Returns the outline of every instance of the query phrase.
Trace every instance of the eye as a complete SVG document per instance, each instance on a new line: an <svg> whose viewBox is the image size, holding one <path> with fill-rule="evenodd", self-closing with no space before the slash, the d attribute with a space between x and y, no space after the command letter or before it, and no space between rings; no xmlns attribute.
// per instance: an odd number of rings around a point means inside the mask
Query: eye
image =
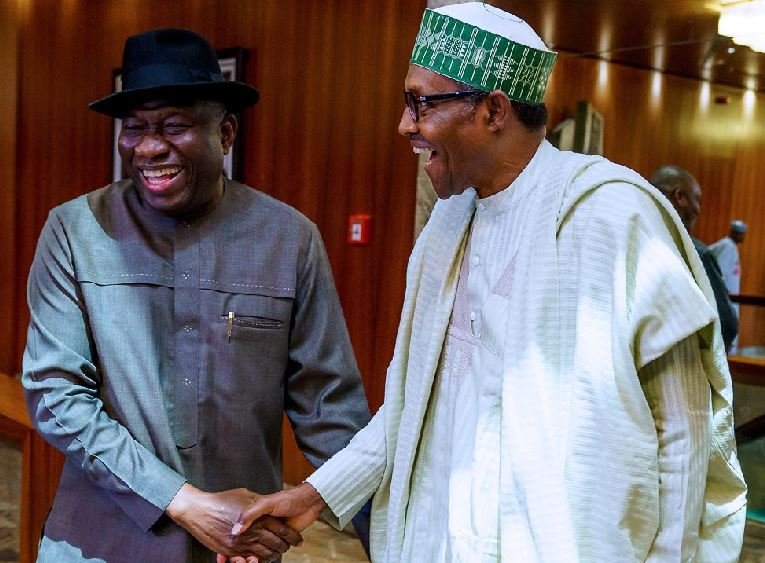
<svg viewBox="0 0 765 563"><path fill-rule="evenodd" d="M180 122L169 122L171 123L166 123L163 127L164 132L169 135L173 136L182 134L189 130L192 126L191 124Z"/></svg>
<svg viewBox="0 0 765 563"><path fill-rule="evenodd" d="M127 122L122 124L121 133L128 136L133 137L141 136L145 133L146 129L145 125L141 124Z"/></svg>
<svg viewBox="0 0 765 563"><path fill-rule="evenodd" d="M434 103L430 101L420 100L417 101L417 102L419 106L419 111L423 114L427 113L427 111L433 107Z"/></svg>

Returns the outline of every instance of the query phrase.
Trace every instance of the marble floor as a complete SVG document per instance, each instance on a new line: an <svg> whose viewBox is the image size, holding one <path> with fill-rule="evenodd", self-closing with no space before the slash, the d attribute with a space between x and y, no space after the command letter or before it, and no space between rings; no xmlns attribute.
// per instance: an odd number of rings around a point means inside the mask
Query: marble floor
<svg viewBox="0 0 765 563"><path fill-rule="evenodd" d="M321 563L334 562L357 563L368 563L369 561L359 540L351 528L343 531L338 531L320 519L303 532L304 542L302 546L292 549L283 556L282 563Z"/></svg>
<svg viewBox="0 0 765 563"><path fill-rule="evenodd" d="M352 530L338 531L322 521L318 521L303 532L304 543L301 547L292 549L283 558L283 563L324 563L333 562L356 563L369 563L361 545ZM750 520L747 525L744 547L739 563L765 563L765 523L761 523Z"/></svg>

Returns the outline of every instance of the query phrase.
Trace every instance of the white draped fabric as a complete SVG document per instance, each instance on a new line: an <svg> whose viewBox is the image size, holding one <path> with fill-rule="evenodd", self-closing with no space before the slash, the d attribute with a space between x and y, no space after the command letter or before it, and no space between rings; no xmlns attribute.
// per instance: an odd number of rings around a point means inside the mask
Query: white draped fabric
<svg viewBox="0 0 765 563"><path fill-rule="evenodd" d="M731 386L711 290L691 241L668 203L636 173L597 157L561 153L545 142L522 175L509 187L512 217L501 241L500 279L487 281L502 308L486 303L479 312L480 334L487 330L481 314L498 312L499 378L492 377L492 366L472 379L478 390L500 384L498 420L488 418L499 431L486 433L497 460L475 459L459 442L441 443L439 418L466 411L460 399L449 399L442 386L456 331L448 325L460 308L455 296L476 203L474 191L438 203L410 258L405 301L394 356L388 372L384 407L347 447L308 478L344 524L375 490L371 536L373 561L400 562L417 553L416 561L463 560L454 554L440 560L451 546L452 510L447 517L446 542L413 542L423 480L435 478L427 453L428 444L455 449L459 463L445 467L448 494L434 490L437 502L472 507L486 494L472 488L459 498L454 474L469 465L471 483L486 468L484 486L493 487L492 466L498 471L495 498L486 499L481 530L497 520L497 555L491 555L491 537L479 547L497 560L529 562L601 561L645 561L691 537L679 550L698 561L736 561L743 535L745 488L735 454L731 405ZM670 526L665 495L660 494L660 474L682 461L706 482L703 499L694 503L702 521L687 522L687 510L693 510L692 478L677 480L670 487L685 506L678 509L680 528ZM665 426L657 425L657 411L650 398L665 394L666 374L674 372L691 383L672 403L681 412L683 404L694 404L693 415ZM485 423L484 413L468 419L454 415L451 425L461 431ZM673 459L689 445L703 455ZM471 391L474 402L493 395ZM471 430L464 433L479 441L485 435ZM680 439L672 428L687 429ZM684 375L686 364L698 367ZM436 416L443 399L446 409ZM469 282L468 304L473 307Z"/></svg>

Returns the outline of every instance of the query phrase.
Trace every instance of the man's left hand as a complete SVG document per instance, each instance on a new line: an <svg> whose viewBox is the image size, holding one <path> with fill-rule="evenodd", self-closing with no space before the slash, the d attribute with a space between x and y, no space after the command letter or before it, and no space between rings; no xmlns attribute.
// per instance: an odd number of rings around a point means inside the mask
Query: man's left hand
<svg viewBox="0 0 765 563"><path fill-rule="evenodd" d="M213 493L204 492L186 483L179 491L171 502L166 511L170 517L209 549L224 556L242 555L256 557L262 563L275 560L292 546L302 543L301 535L278 519L268 516L257 519L247 531L236 536L231 533L232 528L241 512L258 499L260 496L243 488Z"/></svg>

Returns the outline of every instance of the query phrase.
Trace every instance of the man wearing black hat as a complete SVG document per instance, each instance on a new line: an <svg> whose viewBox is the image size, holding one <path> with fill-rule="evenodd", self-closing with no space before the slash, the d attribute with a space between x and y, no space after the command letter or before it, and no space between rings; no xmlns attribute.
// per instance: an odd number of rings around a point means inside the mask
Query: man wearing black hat
<svg viewBox="0 0 765 563"><path fill-rule="evenodd" d="M370 417L323 244L315 225L289 206L223 176L223 157L231 148L238 128L234 113L254 104L259 94L249 85L223 80L214 50L203 38L187 30L163 29L129 37L123 54L123 90L90 104L92 109L123 120L118 147L129 177L52 209L40 238L29 281L30 325L22 375L29 409L40 433L67 456L61 482L41 540L38 561L178 562L214 560L213 552L253 554L266 562L300 541L300 535L273 519L262 520L253 535L235 543L229 532L240 508L257 492L281 490L281 423L285 411L305 456L317 466L342 447Z"/></svg>

